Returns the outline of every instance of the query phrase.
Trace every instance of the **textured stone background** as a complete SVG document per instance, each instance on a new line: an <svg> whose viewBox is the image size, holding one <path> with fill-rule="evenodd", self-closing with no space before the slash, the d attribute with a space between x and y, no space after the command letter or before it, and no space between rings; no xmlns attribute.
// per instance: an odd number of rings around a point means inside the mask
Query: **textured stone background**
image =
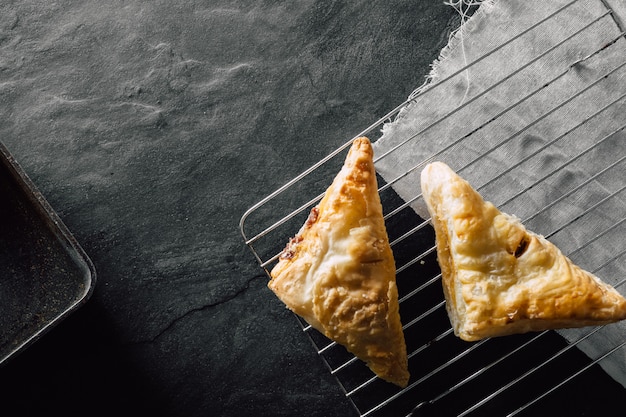
<svg viewBox="0 0 626 417"><path fill-rule="evenodd" d="M1 370L2 415L113 415L222 416L267 415L347 416L353 411L293 318L266 287L266 280L239 235L238 219L249 206L395 107L420 85L451 30L459 24L455 12L440 1L198 1L25 1L0 2L0 140L9 148L89 254L99 275L94 295L86 305Z"/></svg>

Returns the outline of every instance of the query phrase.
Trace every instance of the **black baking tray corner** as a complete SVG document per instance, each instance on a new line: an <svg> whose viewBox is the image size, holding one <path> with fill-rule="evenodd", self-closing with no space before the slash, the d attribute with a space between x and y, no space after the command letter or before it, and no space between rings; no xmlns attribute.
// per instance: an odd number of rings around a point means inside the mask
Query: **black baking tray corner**
<svg viewBox="0 0 626 417"><path fill-rule="evenodd" d="M32 343L86 301L92 293L96 277L95 270L92 263L74 237L4 145L0 142L0 365Z"/></svg>

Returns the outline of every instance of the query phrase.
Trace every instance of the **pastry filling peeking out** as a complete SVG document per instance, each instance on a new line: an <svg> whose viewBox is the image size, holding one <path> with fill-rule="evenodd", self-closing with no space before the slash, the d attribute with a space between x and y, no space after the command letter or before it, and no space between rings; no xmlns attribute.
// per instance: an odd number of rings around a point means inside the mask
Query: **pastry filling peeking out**
<svg viewBox="0 0 626 417"><path fill-rule="evenodd" d="M525 234L522 239L517 247L517 248L513 254L516 258L518 258L522 256L526 251L529 245L530 241L530 239Z"/></svg>

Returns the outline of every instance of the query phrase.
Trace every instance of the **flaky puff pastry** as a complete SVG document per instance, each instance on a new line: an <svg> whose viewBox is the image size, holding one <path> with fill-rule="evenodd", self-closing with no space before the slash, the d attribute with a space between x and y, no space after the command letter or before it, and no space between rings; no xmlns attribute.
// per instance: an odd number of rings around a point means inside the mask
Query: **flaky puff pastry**
<svg viewBox="0 0 626 417"><path fill-rule="evenodd" d="M369 139L362 137L353 142L343 166L317 207L313 208L308 219L296 236L289 241L272 272L268 286L291 310L302 317L313 327L331 339L344 346L357 357L365 362L378 377L402 387L407 385L409 377L405 341L399 314L398 293L395 280L396 269L384 222L373 161L373 152Z"/></svg>
<svg viewBox="0 0 626 417"><path fill-rule="evenodd" d="M443 163L435 162L425 167L421 175L421 188L435 229L438 259L442 272L442 278L447 310L456 335L467 342L489 337L559 328L569 328L610 323L626 318L626 300L612 287L574 264L554 245L541 236L526 230L517 218L500 212L493 204L487 202L464 180Z"/></svg>

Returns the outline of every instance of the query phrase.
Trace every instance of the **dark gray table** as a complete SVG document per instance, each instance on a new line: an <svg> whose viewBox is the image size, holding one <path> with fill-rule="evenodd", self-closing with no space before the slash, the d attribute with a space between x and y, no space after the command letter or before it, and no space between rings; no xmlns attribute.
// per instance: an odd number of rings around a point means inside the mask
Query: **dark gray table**
<svg viewBox="0 0 626 417"><path fill-rule="evenodd" d="M292 416L348 416L356 414L293 317L266 287L267 279L244 244L237 224L246 209L395 107L422 81L460 18L441 1L280 2L142 1L107 2L62 0L54 2L26 0L0 2L0 137L80 242L96 267L98 279L93 295L87 303L33 345L0 369L0 416ZM556 410L586 414L608 399L597 395L582 404L568 400L588 392L584 379L555 399Z"/></svg>
<svg viewBox="0 0 626 417"><path fill-rule="evenodd" d="M440 1L307 2L205 1L161 2L135 0L122 2L40 1L3 2L0 6L0 137L92 258L99 279L89 302L0 370L0 415L140 415L195 416L290 415L347 416L354 412L289 312L266 287L266 279L239 235L238 219L249 206L392 109L421 83L458 20L455 12Z"/></svg>

